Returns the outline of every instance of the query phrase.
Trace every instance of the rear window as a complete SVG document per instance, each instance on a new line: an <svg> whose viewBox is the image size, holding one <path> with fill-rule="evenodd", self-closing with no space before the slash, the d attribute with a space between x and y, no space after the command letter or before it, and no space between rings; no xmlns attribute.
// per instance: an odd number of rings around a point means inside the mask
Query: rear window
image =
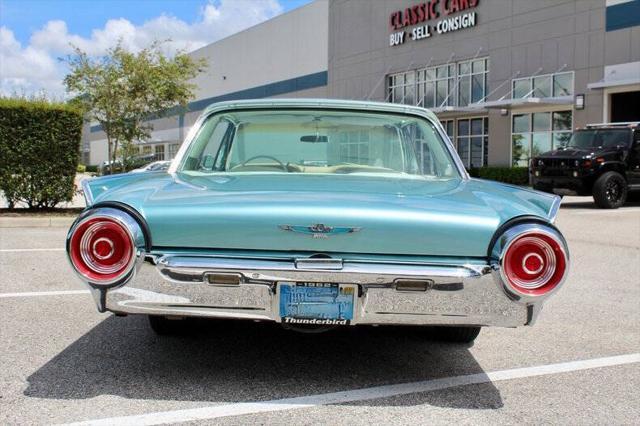
<svg viewBox="0 0 640 426"><path fill-rule="evenodd" d="M276 110L231 111L211 116L202 125L190 146L179 171L192 174L231 173L380 174L408 177L455 178L460 177L451 153L447 149L434 124L423 118L405 115L348 111L318 110Z"/></svg>

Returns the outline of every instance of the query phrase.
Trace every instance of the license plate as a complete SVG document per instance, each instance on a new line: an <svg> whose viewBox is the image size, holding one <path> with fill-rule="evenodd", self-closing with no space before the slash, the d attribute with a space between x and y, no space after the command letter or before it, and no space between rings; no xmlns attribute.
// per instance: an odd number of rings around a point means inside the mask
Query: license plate
<svg viewBox="0 0 640 426"><path fill-rule="evenodd" d="M347 325L353 319L355 298L357 286L333 283L279 283L279 304L280 316L283 323L300 324L339 325Z"/></svg>

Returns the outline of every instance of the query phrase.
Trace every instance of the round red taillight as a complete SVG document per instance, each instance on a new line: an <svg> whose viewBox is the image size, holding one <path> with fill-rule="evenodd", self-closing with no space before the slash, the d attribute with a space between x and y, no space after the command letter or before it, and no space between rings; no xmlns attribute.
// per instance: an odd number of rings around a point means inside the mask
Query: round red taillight
<svg viewBox="0 0 640 426"><path fill-rule="evenodd" d="M512 240L506 248L502 263L504 275L509 284L516 292L527 295L542 295L549 292L562 282L567 268L567 256L562 244L555 238L542 232L530 232L519 236Z"/></svg>
<svg viewBox="0 0 640 426"><path fill-rule="evenodd" d="M90 282L96 284L110 284L125 276L132 268L135 258L135 246L133 237L125 225L112 218L100 216L86 219L78 224L70 237L68 250L71 261L77 272Z"/></svg>

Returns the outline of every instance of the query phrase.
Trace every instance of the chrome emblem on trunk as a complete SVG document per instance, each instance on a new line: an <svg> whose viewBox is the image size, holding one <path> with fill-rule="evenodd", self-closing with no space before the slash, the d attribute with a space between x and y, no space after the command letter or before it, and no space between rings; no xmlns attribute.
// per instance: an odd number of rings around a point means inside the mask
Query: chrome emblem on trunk
<svg viewBox="0 0 640 426"><path fill-rule="evenodd" d="M298 225L279 225L279 228L283 230L311 235L314 238L321 238L326 239L330 235L347 234L357 232L362 229L359 227L332 227L319 223L308 226Z"/></svg>

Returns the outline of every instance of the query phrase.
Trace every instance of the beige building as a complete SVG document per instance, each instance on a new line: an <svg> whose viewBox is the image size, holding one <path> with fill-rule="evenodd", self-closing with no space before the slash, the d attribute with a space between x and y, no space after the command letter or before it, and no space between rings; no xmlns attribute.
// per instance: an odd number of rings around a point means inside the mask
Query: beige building
<svg viewBox="0 0 640 426"><path fill-rule="evenodd" d="M565 144L574 129L590 123L640 121L640 0L317 0L309 4L193 52L194 56L207 58L210 69L198 78L197 100L190 104L188 113L153 121L154 131L151 140L141 144L140 150L163 159L172 158L187 131L207 105L220 100L272 97L323 97L382 101L425 106L437 113L466 166L508 165L527 166L530 156ZM91 165L106 159L106 144L103 133L95 125L86 135L85 149Z"/></svg>

